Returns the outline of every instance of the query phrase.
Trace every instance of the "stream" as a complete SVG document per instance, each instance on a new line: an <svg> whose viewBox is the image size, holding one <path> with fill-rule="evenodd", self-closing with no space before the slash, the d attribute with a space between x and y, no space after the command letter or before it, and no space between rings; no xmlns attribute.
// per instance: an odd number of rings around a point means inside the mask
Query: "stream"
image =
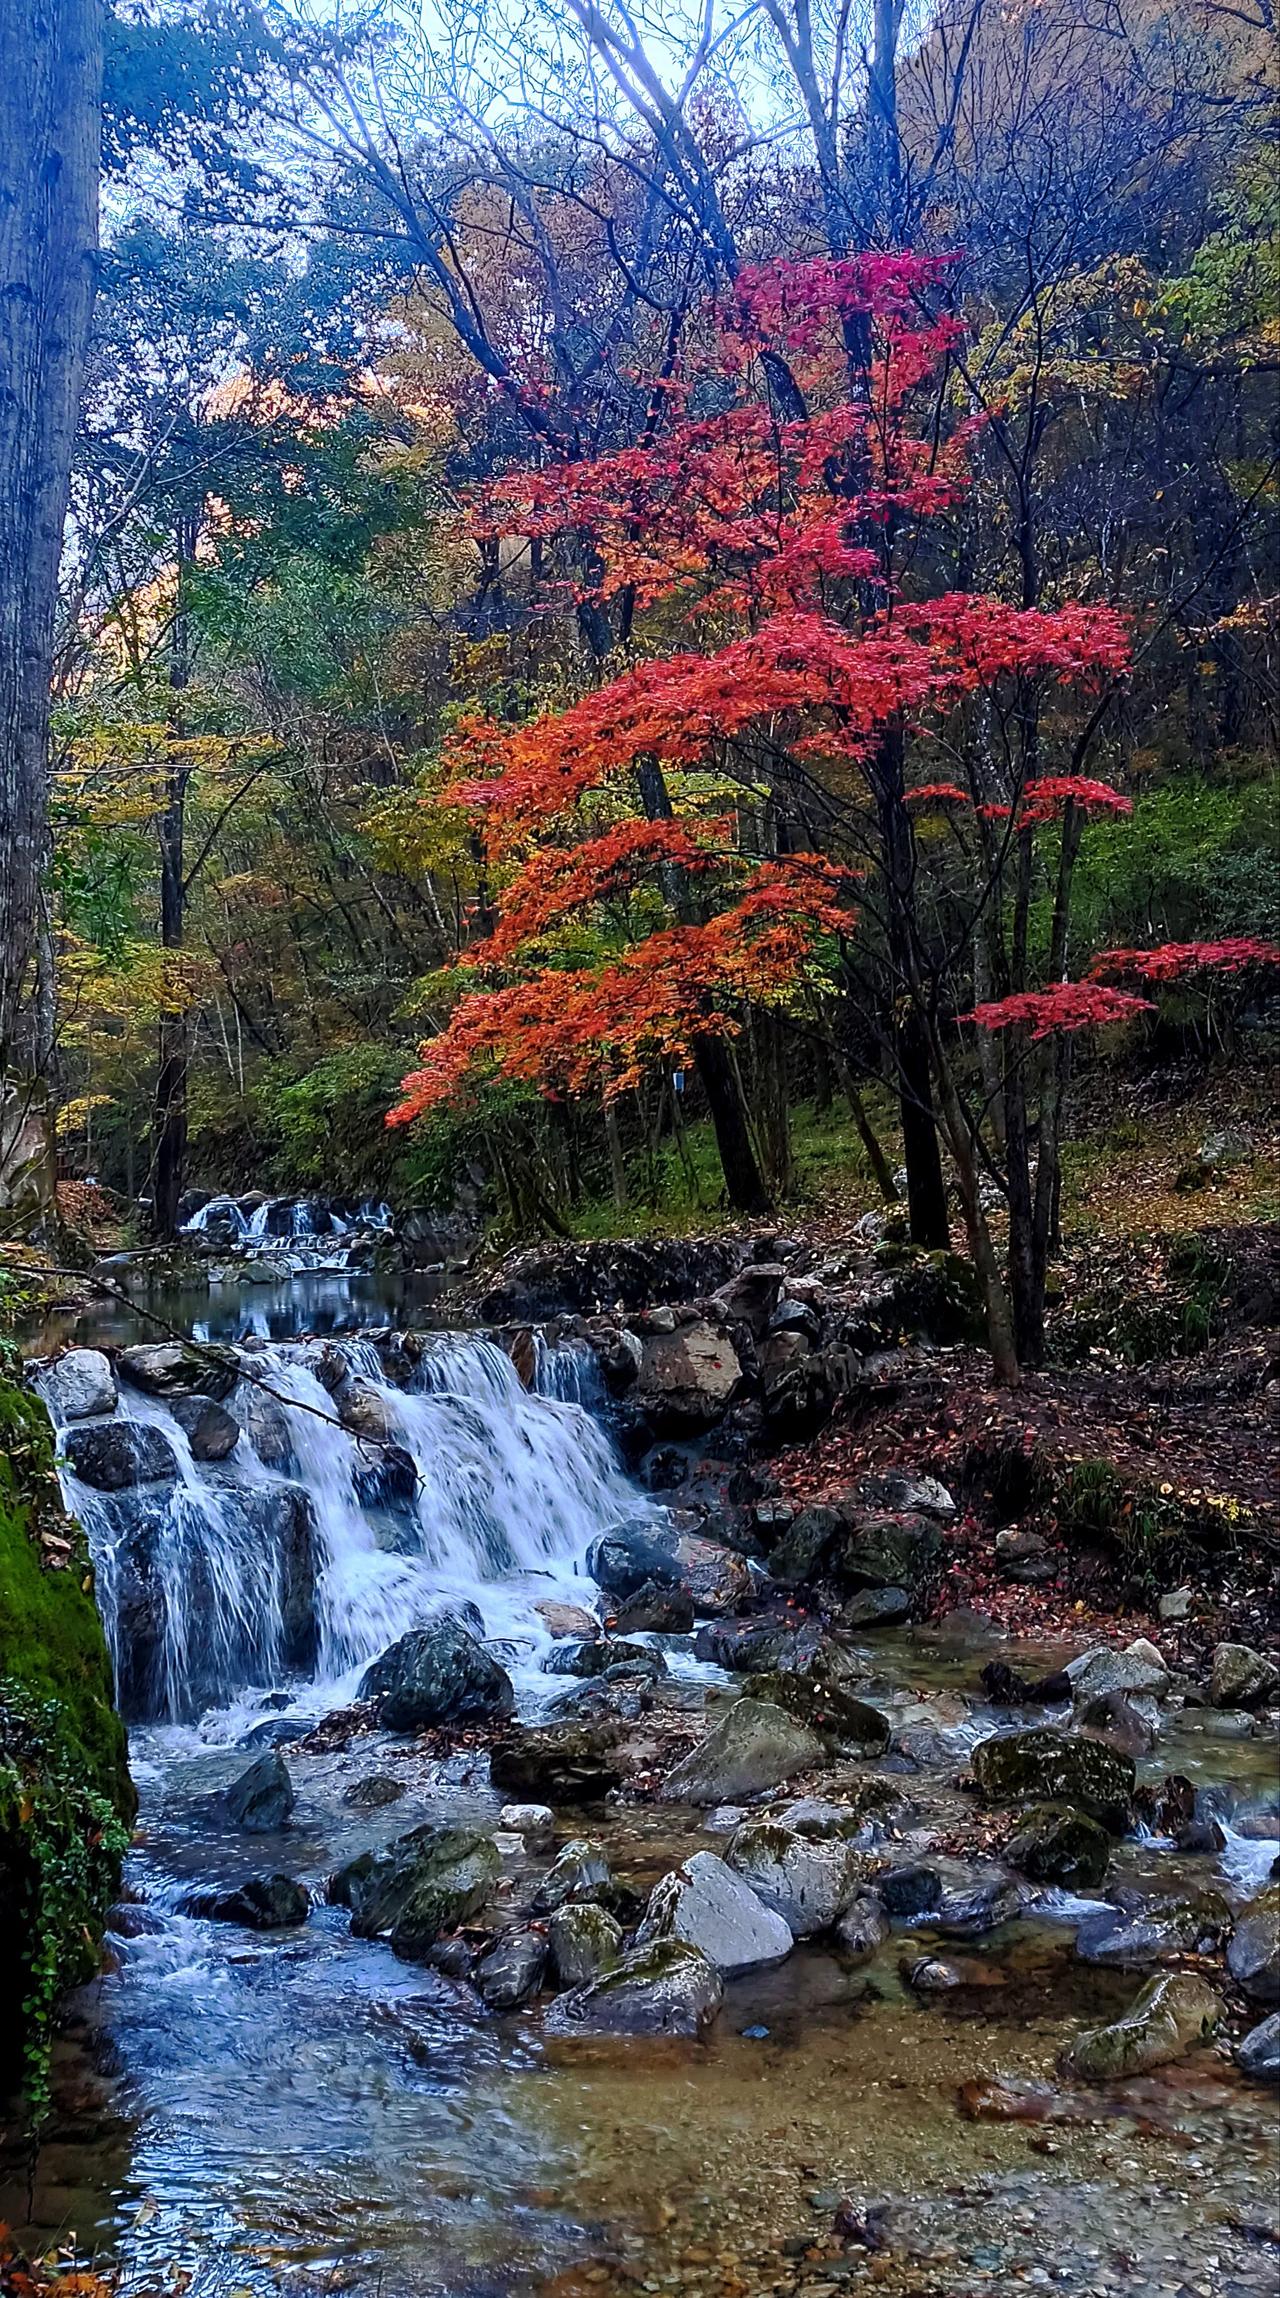
<svg viewBox="0 0 1280 2298"><path fill-rule="evenodd" d="M1205 2052L1133 2084L1085 2119L970 2119L956 2109L962 2085L1050 2083L1056 2051L1078 2024L1123 2010L1141 1978L1078 1961L1073 1938L1084 1904L1050 1892L1020 1921L964 1947L964 1984L932 2001L906 1987L900 1933L862 1964L807 1944L781 1967L735 1980L705 2043L554 2044L535 2009L495 2018L461 1982L356 1938L323 1889L336 1867L430 1817L499 1824L484 1752L430 1757L379 1732L330 1747L286 1744L353 1698L367 1662L441 1605L474 1604L528 1719L566 1688L541 1668L552 1641L536 1603L591 1601L582 1559L598 1532L658 1507L623 1476L602 1423L588 1352L539 1346L532 1389L482 1335L435 1332L390 1380L385 1350L359 1331L391 1304L359 1295L379 1280L313 1272L281 1285L279 1302L226 1295L189 1323L199 1338L250 1343L229 1408L246 1431L222 1463L201 1461L165 1402L122 1386L115 1416L160 1432L178 1467L160 1502L63 1479L91 1540L108 1639L128 1710L140 1819L102 1978L73 2002L58 2053L55 2118L32 2179L11 2163L0 2210L28 2241L67 2241L118 2266L125 2298L315 2298L682 2291L714 2298L868 2287L941 2294L1053 2288L1079 2298L1274 2298L1279 2253L1273 2103L1220 2053ZM1114 1880L1150 1889L1183 1878L1239 1897L1266 1880L1280 1828L1274 1747L1216 1737L1203 1712L1184 1711L1141 1771L1221 1787L1225 1846L1211 1873L1154 1841L1122 1845ZM1035 1670L1062 1657L968 1630L881 1632L866 1649L870 1692L898 1722L927 1717L941 1732L938 1763L905 1781L923 1824L945 1825L947 1781L998 1718L974 1694L990 1653ZM636 1894L717 1834L688 1808L640 1803L562 1817L561 1837L589 1831ZM304 1926L261 1934L180 1913L185 1893L245 1875L282 1868L314 1894ZM286 1831L245 1841L218 1796L272 1738L282 1744L299 1799ZM363 1444L333 1416L324 1349L342 1354L379 1440ZM695 1707L728 1681L669 1637L669 1699ZM872 2211L873 2233L833 2259L820 2240L846 2194ZM93 1343L152 1337L115 1310L58 1337ZM314 1553L301 1565L293 1532L297 1487L307 1495ZM378 1480L389 1443L413 1463L407 1485ZM518 1893L531 1855L507 1838L503 1872Z"/></svg>

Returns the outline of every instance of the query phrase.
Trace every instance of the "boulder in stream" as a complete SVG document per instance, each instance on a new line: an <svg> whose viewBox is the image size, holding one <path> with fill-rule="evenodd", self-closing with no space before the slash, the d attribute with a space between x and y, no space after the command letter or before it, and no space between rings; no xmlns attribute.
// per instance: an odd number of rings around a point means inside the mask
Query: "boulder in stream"
<svg viewBox="0 0 1280 2298"><path fill-rule="evenodd" d="M838 1677L816 1668L810 1672L798 1673L782 1669L749 1678L747 1695L757 1701L771 1702L781 1707L831 1745L870 1755L880 1754L889 1745L890 1723L883 1713L859 1697Z"/></svg>
<svg viewBox="0 0 1280 2298"><path fill-rule="evenodd" d="M1036 1884L1063 1888L1079 1893L1096 1890L1104 1881L1111 1858L1111 1841L1104 1827L1089 1815L1064 1803L1048 1803L1031 1808L1023 1817L1006 1847L1006 1855L1012 1865Z"/></svg>
<svg viewBox="0 0 1280 2298"><path fill-rule="evenodd" d="M286 1765L278 1750L272 1750L259 1758L225 1790L222 1800L225 1813L237 1827L248 1833L272 1833L286 1826L296 1803L296 1792Z"/></svg>
<svg viewBox="0 0 1280 2298"><path fill-rule="evenodd" d="M791 1952L795 1940L787 1921L760 1898L747 1881L713 1853L700 1850L655 1885L637 1935L637 1946L672 1937L699 1948L725 1978L780 1962Z"/></svg>
<svg viewBox="0 0 1280 2298"><path fill-rule="evenodd" d="M80 1480L101 1492L117 1492L140 1485L175 1482L179 1468L173 1445L161 1429L151 1424L120 1419L75 1422L63 1435L60 1448L71 1469Z"/></svg>
<svg viewBox="0 0 1280 2298"><path fill-rule="evenodd" d="M1213 1656L1209 1696L1212 1706L1222 1709L1249 1709L1269 1704L1280 1697L1280 1667L1264 1655L1242 1644L1224 1643L1216 1647Z"/></svg>
<svg viewBox="0 0 1280 2298"><path fill-rule="evenodd" d="M1121 2019L1080 2033L1061 2055L1063 2072L1089 2083L1120 2080L1181 2059L1211 2038L1221 2016L1221 2004L1211 1988L1195 1975L1182 1972L1157 1976L1145 1986Z"/></svg>
<svg viewBox="0 0 1280 2298"><path fill-rule="evenodd" d="M207 1395L174 1395L167 1404L170 1414L187 1436L193 1458L202 1463L221 1462L231 1454L239 1440L241 1432L239 1423L223 1405Z"/></svg>
<svg viewBox="0 0 1280 2298"><path fill-rule="evenodd" d="M39 1374L37 1385L56 1426L114 1412L118 1399L118 1389L112 1365L103 1351L92 1348L71 1348Z"/></svg>
<svg viewBox="0 0 1280 2298"><path fill-rule="evenodd" d="M308 1893L296 1880L282 1873L251 1876L231 1887L190 1893L179 1902L179 1912L194 1918L235 1923L251 1929L266 1930L295 1927L306 1922L310 1905Z"/></svg>
<svg viewBox="0 0 1280 2298"><path fill-rule="evenodd" d="M562 2038L619 2035L698 2038L709 2028L723 2000L723 1983L717 1969L699 1949L679 1939L665 1939L635 1948L595 1981L560 1996L549 2008L545 2023L546 2034Z"/></svg>
<svg viewBox="0 0 1280 2298"><path fill-rule="evenodd" d="M852 1844L839 1836L811 1836L772 1819L748 1820L735 1831L726 1853L727 1863L785 1923L796 1937L809 1937L830 1929L853 1901L865 1876L866 1861Z"/></svg>
<svg viewBox="0 0 1280 2298"><path fill-rule="evenodd" d="M489 2009L501 2013L518 2009L541 1989L547 1967L549 1950L545 1931L537 1927L512 1928L502 1934L476 1964L471 1974L472 1983Z"/></svg>
<svg viewBox="0 0 1280 2298"><path fill-rule="evenodd" d="M971 1761L974 1778L985 1801L1000 1804L1068 1802L1099 1820L1113 1834L1121 1834L1129 1823L1135 1782L1134 1765L1129 1758L1101 1741L1068 1735L1049 1726L989 1737L974 1749Z"/></svg>
<svg viewBox="0 0 1280 2298"><path fill-rule="evenodd" d="M619 1599L631 1598L650 1582L660 1587L679 1588L683 1581L682 1568L673 1551L661 1543L647 1520L621 1522L594 1540L587 1552L586 1570L604 1593Z"/></svg>
<svg viewBox="0 0 1280 2298"><path fill-rule="evenodd" d="M710 1428L725 1412L742 1378L742 1364L729 1339L705 1320L696 1318L669 1331L651 1331L644 1336L634 1394L656 1436L684 1436Z"/></svg>
<svg viewBox="0 0 1280 2298"><path fill-rule="evenodd" d="M240 1376L240 1363L235 1351L209 1344L187 1342L135 1344L120 1351L116 1364L121 1378L149 1394L166 1400L178 1394L203 1394L222 1402L230 1395Z"/></svg>
<svg viewBox="0 0 1280 2298"><path fill-rule="evenodd" d="M565 1844L539 1885L534 1904L537 1913L548 1914L571 1901L591 1900L608 1891L612 1880L608 1861L600 1844L587 1839L578 1839Z"/></svg>
<svg viewBox="0 0 1280 2298"><path fill-rule="evenodd" d="M436 1940L477 1914L491 1897L499 1878L502 1860L491 1838L472 1828L429 1821L401 1837L380 1853L364 1853L333 1876L328 1889L330 1901L350 1908L352 1934L365 1938L388 1936L394 1952L409 1961L423 1961Z"/></svg>
<svg viewBox="0 0 1280 2298"><path fill-rule="evenodd" d="M823 1742L810 1730L774 1703L744 1697L733 1704L689 1754L670 1771L662 1790L663 1799L712 1806L752 1797L792 1776L812 1769L824 1760Z"/></svg>
<svg viewBox="0 0 1280 2298"><path fill-rule="evenodd" d="M585 1987L616 1966L622 1953L623 1937L621 1926L613 1916L593 1902L570 1902L556 1910L549 1920L548 1933L553 1968L560 1988L568 1990Z"/></svg>
<svg viewBox="0 0 1280 2298"><path fill-rule="evenodd" d="M600 1801L622 1781L622 1771L617 1752L618 1731L614 1723L562 1723L538 1727L513 1726L491 1752L490 1771L493 1787L511 1798L553 1804L582 1804Z"/></svg>
<svg viewBox="0 0 1280 2298"><path fill-rule="evenodd" d="M379 1720L390 1732L416 1732L441 1723L509 1716L514 1708L514 1689L505 1669L461 1621L447 1615L425 1627L409 1631L373 1662L360 1682L359 1697L378 1702Z"/></svg>
<svg viewBox="0 0 1280 2298"><path fill-rule="evenodd" d="M1235 2057L1242 2071L1253 2080L1275 2085L1280 2084L1280 2011L1272 2013L1249 2031L1236 2046Z"/></svg>
<svg viewBox="0 0 1280 2298"><path fill-rule="evenodd" d="M1272 1882L1244 1908L1237 1922L1227 1953L1227 1969L1250 2001L1262 2005L1280 2004L1280 1882Z"/></svg>

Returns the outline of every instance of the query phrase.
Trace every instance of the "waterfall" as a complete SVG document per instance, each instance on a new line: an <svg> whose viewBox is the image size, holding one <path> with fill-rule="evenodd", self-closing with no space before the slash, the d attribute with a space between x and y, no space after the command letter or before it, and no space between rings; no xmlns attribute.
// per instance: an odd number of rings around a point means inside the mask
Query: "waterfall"
<svg viewBox="0 0 1280 2298"><path fill-rule="evenodd" d="M363 1667L398 1637L450 1605L472 1604L516 1676L533 1676L549 1638L534 1608L539 1598L581 1596L580 1560L595 1535L646 1505L628 1483L588 1408L595 1362L588 1350L538 1347L534 1390L525 1389L509 1356L489 1338L438 1335L425 1346L408 1388L394 1385L372 1340L271 1345L243 1351L241 1380L227 1404L242 1433L223 1463L205 1464L165 1403L122 1384L116 1412L94 1424L142 1423L161 1432L172 1449L173 1473L119 1492L94 1489L62 1465L66 1503L83 1521L97 1568L99 1597L124 1707L133 1715L180 1721L285 1681L308 1713L353 1697Z"/></svg>

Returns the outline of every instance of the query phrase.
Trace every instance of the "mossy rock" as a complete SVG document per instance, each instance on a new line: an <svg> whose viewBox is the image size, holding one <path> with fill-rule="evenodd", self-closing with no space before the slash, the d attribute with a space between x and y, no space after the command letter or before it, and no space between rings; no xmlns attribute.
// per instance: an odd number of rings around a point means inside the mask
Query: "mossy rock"
<svg viewBox="0 0 1280 2298"><path fill-rule="evenodd" d="M972 1754L972 1771L979 1790L987 1802L1010 1805L1068 1803L1095 1819L1115 1835L1123 1834L1130 1822L1135 1776L1133 1761L1101 1741L1074 1736L1044 1727L991 1737L977 1746Z"/></svg>
<svg viewBox="0 0 1280 2298"><path fill-rule="evenodd" d="M1142 1990L1126 2014L1115 2022L1081 2032L1061 2056L1063 2072L1088 2082L1121 2080L1178 2060L1210 2039L1221 2016L1222 2006L1212 1989L1200 1978L1187 1972L1154 1977Z"/></svg>
<svg viewBox="0 0 1280 2298"><path fill-rule="evenodd" d="M121 1859L136 1806L122 1726L112 1704L110 1662L93 1595L92 1574L79 1528L65 1516L55 1472L53 1432L42 1404L0 1376L0 1958L0 2082L16 2088L25 2057L27 2097L37 2113L44 2102L49 2034L60 1995L95 1973L105 1913L118 1890Z"/></svg>
<svg viewBox="0 0 1280 2298"><path fill-rule="evenodd" d="M1005 1850L1011 1864L1035 1883L1080 1891L1096 1890L1104 1880L1111 1857L1111 1843L1106 1829L1090 1815L1064 1803L1047 1803L1027 1811Z"/></svg>
<svg viewBox="0 0 1280 2298"><path fill-rule="evenodd" d="M781 1707L831 1745L880 1752L889 1744L890 1730L888 1719L877 1709L855 1695L845 1684L820 1669L806 1675L775 1671L749 1677L745 1688L748 1697Z"/></svg>

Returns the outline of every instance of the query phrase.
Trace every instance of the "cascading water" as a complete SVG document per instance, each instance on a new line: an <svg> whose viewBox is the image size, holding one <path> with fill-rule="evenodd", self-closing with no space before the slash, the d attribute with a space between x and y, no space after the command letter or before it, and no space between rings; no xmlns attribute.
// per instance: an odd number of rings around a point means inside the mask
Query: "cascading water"
<svg viewBox="0 0 1280 2298"><path fill-rule="evenodd" d="M204 1463L164 1403L126 1387L113 1418L160 1430L172 1450L173 1474L123 1491L103 1492L63 1469L67 1503L83 1520L97 1564L100 1598L124 1703L133 1714L177 1721L292 1677L297 1706L310 1713L353 1695L362 1668L395 1639L451 1603L473 1603L518 1679L533 1680L548 1638L534 1607L539 1598L571 1594L584 1551L595 1535L641 1506L584 1403L595 1364L588 1351L539 1349L533 1391L524 1388L507 1353L486 1338L440 1337L427 1345L408 1389L393 1385L371 1341L331 1343L324 1384L309 1346L254 1348L228 1406L243 1432L223 1463Z"/></svg>

